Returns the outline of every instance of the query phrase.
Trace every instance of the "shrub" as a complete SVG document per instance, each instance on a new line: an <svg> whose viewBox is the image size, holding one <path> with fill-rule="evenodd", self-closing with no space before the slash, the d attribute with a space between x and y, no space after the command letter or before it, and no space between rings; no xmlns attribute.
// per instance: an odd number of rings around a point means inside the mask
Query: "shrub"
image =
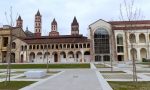
<svg viewBox="0 0 150 90"><path fill-rule="evenodd" d="M150 59L142 58L142 62L150 62Z"/></svg>

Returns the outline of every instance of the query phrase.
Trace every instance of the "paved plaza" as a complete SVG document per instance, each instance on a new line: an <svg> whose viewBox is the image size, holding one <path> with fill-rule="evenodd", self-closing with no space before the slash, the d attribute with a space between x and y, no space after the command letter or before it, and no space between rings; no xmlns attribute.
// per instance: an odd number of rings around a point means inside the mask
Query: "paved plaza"
<svg viewBox="0 0 150 90"><path fill-rule="evenodd" d="M102 90L101 86L98 79L97 78L95 71L91 70L82 69L80 70L67 70L60 75L57 76L51 79L49 79L42 83L38 84L34 86L30 86L26 88L22 89L23 90Z"/></svg>
<svg viewBox="0 0 150 90"><path fill-rule="evenodd" d="M118 67L117 63L113 65L113 74L111 71L110 64L105 63L105 67L101 66L100 68L99 65L101 64L97 65L92 63L90 63L90 68L88 69L82 69L84 68L76 69L50 69L50 72L52 73L47 73L47 75L46 77L37 79L38 78L26 78L23 73L32 69L22 69L16 70L18 69L13 69L12 72L11 81L36 81L36 83L34 83L19 90L113 90L107 82L108 81L131 81L133 80L132 75L133 74L132 69L132 65L130 64L124 67ZM137 71L138 81L150 81L150 71L148 67L149 66L138 64L137 65ZM2 70L1 68L0 75L0 80L1 82L5 80L5 76L4 78L5 73L6 73L4 69ZM40 70L46 70L44 69L37 69Z"/></svg>

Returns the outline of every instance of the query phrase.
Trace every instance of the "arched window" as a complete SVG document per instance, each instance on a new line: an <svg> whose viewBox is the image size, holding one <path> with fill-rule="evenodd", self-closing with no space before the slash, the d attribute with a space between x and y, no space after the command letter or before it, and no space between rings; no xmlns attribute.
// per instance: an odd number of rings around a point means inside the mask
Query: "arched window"
<svg viewBox="0 0 150 90"><path fill-rule="evenodd" d="M62 44L59 45L60 49L62 49Z"/></svg>
<svg viewBox="0 0 150 90"><path fill-rule="evenodd" d="M16 47L16 43L14 42L12 42L12 49L15 49Z"/></svg>
<svg viewBox="0 0 150 90"><path fill-rule="evenodd" d="M79 44L79 48L82 48L82 44Z"/></svg>
<svg viewBox="0 0 150 90"><path fill-rule="evenodd" d="M35 45L33 45L33 49L35 49Z"/></svg>
<svg viewBox="0 0 150 90"><path fill-rule="evenodd" d="M71 44L71 48L73 49L74 48L74 44Z"/></svg>
<svg viewBox="0 0 150 90"><path fill-rule="evenodd" d="M44 45L44 49L47 49L47 45Z"/></svg>
<svg viewBox="0 0 150 90"><path fill-rule="evenodd" d="M130 34L129 39L131 44L132 43L136 43L136 39L135 34Z"/></svg>
<svg viewBox="0 0 150 90"><path fill-rule="evenodd" d="M29 49L32 49L32 45L29 45Z"/></svg>
<svg viewBox="0 0 150 90"><path fill-rule="evenodd" d="M22 52L24 49L22 44L21 49Z"/></svg>
<svg viewBox="0 0 150 90"><path fill-rule="evenodd" d="M24 48L24 50L27 50L27 45L25 45Z"/></svg>
<svg viewBox="0 0 150 90"><path fill-rule="evenodd" d="M67 44L67 48L70 48L70 44Z"/></svg>
<svg viewBox="0 0 150 90"><path fill-rule="evenodd" d="M83 44L83 48L86 48L86 44Z"/></svg>
<svg viewBox="0 0 150 90"><path fill-rule="evenodd" d="M139 37L139 42L142 43L146 43L146 39L144 34L140 34Z"/></svg>
<svg viewBox="0 0 150 90"><path fill-rule="evenodd" d="M118 34L117 37L117 44L119 45L123 45L123 38L122 34Z"/></svg>
<svg viewBox="0 0 150 90"><path fill-rule="evenodd" d="M95 54L109 54L110 53L109 40L109 34L107 30L103 28L100 28L96 30L94 34L94 42L95 46L94 44L95 48Z"/></svg>
<svg viewBox="0 0 150 90"><path fill-rule="evenodd" d="M75 47L78 48L78 44L75 44Z"/></svg>
<svg viewBox="0 0 150 90"><path fill-rule="evenodd" d="M87 46L87 48L90 48L90 43L88 43Z"/></svg>
<svg viewBox="0 0 150 90"><path fill-rule="evenodd" d="M41 45L41 49L43 49L43 45Z"/></svg>

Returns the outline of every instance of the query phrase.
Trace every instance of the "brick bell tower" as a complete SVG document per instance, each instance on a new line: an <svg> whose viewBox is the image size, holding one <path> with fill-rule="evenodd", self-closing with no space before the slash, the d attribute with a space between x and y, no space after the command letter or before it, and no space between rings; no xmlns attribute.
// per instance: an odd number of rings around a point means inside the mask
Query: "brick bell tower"
<svg viewBox="0 0 150 90"><path fill-rule="evenodd" d="M34 24L35 28L35 37L41 37L41 26L42 22L41 19L42 21L41 17L42 17L39 11L40 10L38 10L35 16L35 26Z"/></svg>
<svg viewBox="0 0 150 90"><path fill-rule="evenodd" d="M16 27L24 28L23 27L23 19L22 21L20 14L18 18L16 21Z"/></svg>
<svg viewBox="0 0 150 90"><path fill-rule="evenodd" d="M51 33L50 31L49 36L59 36L59 32L57 30L57 23L55 19L56 18L54 18L51 24Z"/></svg>
<svg viewBox="0 0 150 90"><path fill-rule="evenodd" d="M79 35L79 25L75 16L71 25L71 35Z"/></svg>

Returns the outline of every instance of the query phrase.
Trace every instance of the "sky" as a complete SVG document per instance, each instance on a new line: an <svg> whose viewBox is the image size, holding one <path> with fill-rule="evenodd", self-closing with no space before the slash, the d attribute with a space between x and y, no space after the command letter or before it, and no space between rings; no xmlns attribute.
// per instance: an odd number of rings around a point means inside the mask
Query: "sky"
<svg viewBox="0 0 150 90"><path fill-rule="evenodd" d="M42 16L42 35L48 35L48 34L51 30L51 23L54 18L56 19L58 27L58 30L61 35L67 35L71 33L71 24L73 20L73 19L75 15L79 23L80 34L83 34L85 37L88 33L88 31L87 30L89 25L94 22L100 19L102 19L106 21L112 21L119 20L120 14L120 4L123 4L123 0L1 0L0 3L0 26L6 25L10 24L10 7L12 7L12 11L13 21L14 25L16 25L16 20L19 14L22 17L23 21L23 29L25 30L27 26L28 28L31 32L34 32L34 23L35 15L37 12L39 10ZM142 19L150 20L150 0L135 0L135 2L134 4L136 8L140 8L142 15L141 14ZM131 1L129 0L128 0L126 1Z"/></svg>

